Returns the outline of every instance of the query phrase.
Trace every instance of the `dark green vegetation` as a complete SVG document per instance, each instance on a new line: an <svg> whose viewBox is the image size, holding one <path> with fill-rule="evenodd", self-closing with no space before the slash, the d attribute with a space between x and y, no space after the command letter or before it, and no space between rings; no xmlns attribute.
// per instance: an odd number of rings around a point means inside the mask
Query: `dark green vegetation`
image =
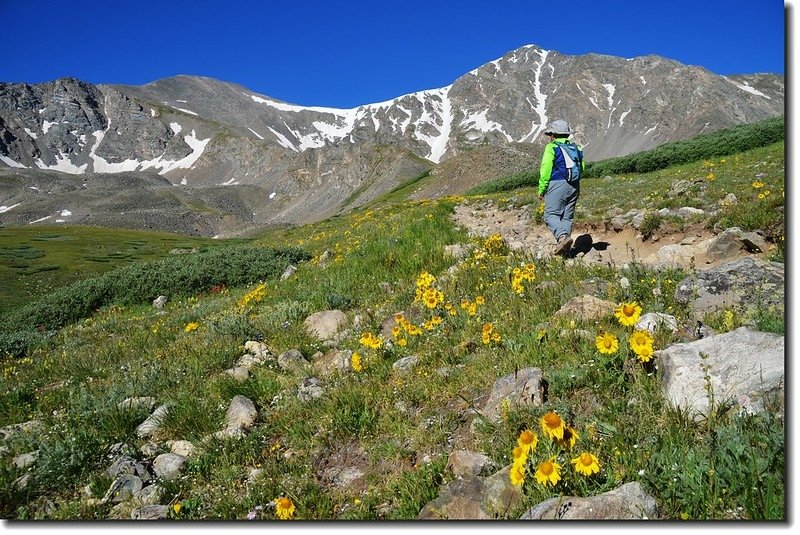
<svg viewBox="0 0 800 535"><path fill-rule="evenodd" d="M684 164L728 156L783 142L785 138L785 121L782 115L756 123L742 125L698 136L689 140L664 144L651 150L595 162L588 162L583 178L598 178L609 175L618 175L631 173L644 174ZM533 171L520 173L482 184L468 191L466 195L482 195L514 190L525 186L534 187L538 184L538 171Z"/></svg>
<svg viewBox="0 0 800 535"><path fill-rule="evenodd" d="M112 304L133 305L149 303L159 295L188 296L207 291L215 287L241 286L259 280L277 278L287 266L308 259L308 254L297 248L268 248L243 245L229 245L183 256L175 256L144 263L138 263L116 269L99 276L81 280L54 291L39 299L6 314L3 320L3 330L0 334L0 352L22 357L30 346L41 343L42 333L56 330L70 323L87 317L101 307Z"/></svg>
<svg viewBox="0 0 800 535"><path fill-rule="evenodd" d="M622 157L608 159L598 162L591 162L587 165L586 178L629 173L647 173L682 164L723 157L784 141L785 137L785 118L781 116L755 123L742 125L701 135L691 139L662 145L651 150Z"/></svg>
<svg viewBox="0 0 800 535"><path fill-rule="evenodd" d="M202 250L220 245L216 240L156 232L149 232L76 226L52 227L0 228L0 293L0 314L14 309L75 281L103 273L121 266L142 260L150 260L176 253Z"/></svg>

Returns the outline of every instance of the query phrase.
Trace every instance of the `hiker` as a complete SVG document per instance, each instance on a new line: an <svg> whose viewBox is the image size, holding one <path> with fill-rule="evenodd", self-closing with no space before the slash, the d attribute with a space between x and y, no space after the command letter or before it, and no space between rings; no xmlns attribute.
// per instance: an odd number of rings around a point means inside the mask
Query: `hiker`
<svg viewBox="0 0 800 535"><path fill-rule="evenodd" d="M538 189L539 199L544 201L544 221L556 239L556 244L552 254L566 256L573 242L571 235L576 203L579 196L579 176L584 167L582 151L573 143L568 141L569 136L573 133L566 121L558 119L552 122L544 133L549 139L542 157Z"/></svg>

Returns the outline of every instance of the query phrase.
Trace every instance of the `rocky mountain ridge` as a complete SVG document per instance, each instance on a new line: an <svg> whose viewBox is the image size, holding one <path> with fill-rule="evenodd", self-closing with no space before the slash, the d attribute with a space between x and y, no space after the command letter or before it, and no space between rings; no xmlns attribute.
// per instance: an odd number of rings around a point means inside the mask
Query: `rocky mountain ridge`
<svg viewBox="0 0 800 535"><path fill-rule="evenodd" d="M250 186L247 215L227 217L233 228L300 223L321 219L364 204L413 177L484 147L503 152L511 145L541 146L545 125L557 117L568 117L589 160L627 154L715 130L784 113L784 77L766 74L722 77L700 68L651 55L629 59L593 54L572 57L529 44L465 74L446 87L420 91L383 102L345 109L290 104L261 95L239 85L202 77L176 76L141 86L95 85L69 78L38 85L0 83L0 179L3 185L0 210L5 224L27 224L54 214L44 208L54 203L24 178L44 172L84 176L87 189L100 174L148 173L162 176L173 186L228 187L232 197L237 186ZM83 208L99 222L111 214L78 198L62 208L76 214ZM227 232L221 218L209 220L201 233L212 235ZM108 189L98 193L102 198L122 194L113 182L103 181ZM231 216L220 203L205 210ZM133 198L127 212L145 208ZM534 164L524 151L518 151L526 166ZM140 228L142 223L130 220L125 225ZM450 176L440 176L437 181L446 185ZM194 232L185 227L166 229ZM449 191L445 186L430 191Z"/></svg>

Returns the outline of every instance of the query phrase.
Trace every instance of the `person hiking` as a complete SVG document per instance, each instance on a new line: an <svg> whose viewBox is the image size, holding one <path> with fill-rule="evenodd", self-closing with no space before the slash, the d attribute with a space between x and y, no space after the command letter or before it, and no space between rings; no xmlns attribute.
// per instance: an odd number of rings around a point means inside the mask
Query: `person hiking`
<svg viewBox="0 0 800 535"><path fill-rule="evenodd" d="M544 133L549 139L542 156L538 188L539 199L544 201L544 222L557 240L553 251L554 255L566 255L570 250L573 240L571 236L575 209L580 190L579 183L580 174L584 167L582 151L568 139L573 132L566 121L560 119L552 122Z"/></svg>

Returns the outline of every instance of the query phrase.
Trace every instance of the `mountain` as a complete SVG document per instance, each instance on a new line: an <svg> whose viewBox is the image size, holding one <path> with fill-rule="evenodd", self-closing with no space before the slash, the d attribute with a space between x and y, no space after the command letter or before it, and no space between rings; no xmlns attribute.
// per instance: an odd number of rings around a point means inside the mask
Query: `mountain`
<svg viewBox="0 0 800 535"><path fill-rule="evenodd" d="M450 85L348 109L296 105L272 99L236 84L201 77L177 76L141 86L95 85L69 78L36 85L0 83L0 216L5 224L26 224L41 220L143 227L213 235L278 224L295 224L322 219L361 205L430 169L440 184L427 188L432 194L457 193L469 186L444 170L463 168L476 158L472 151L480 149L487 174L471 173L470 182L517 172L521 167L536 165L546 124L556 118L569 119L589 161L624 155L706 132L784 114L784 78L773 74L723 76L654 55L629 59L593 54L570 56L528 45L461 76ZM126 200L110 208L108 199L122 196ZM131 173L140 175L137 187L131 186ZM150 194L171 202L154 204ZM69 189L79 182L82 194Z"/></svg>

